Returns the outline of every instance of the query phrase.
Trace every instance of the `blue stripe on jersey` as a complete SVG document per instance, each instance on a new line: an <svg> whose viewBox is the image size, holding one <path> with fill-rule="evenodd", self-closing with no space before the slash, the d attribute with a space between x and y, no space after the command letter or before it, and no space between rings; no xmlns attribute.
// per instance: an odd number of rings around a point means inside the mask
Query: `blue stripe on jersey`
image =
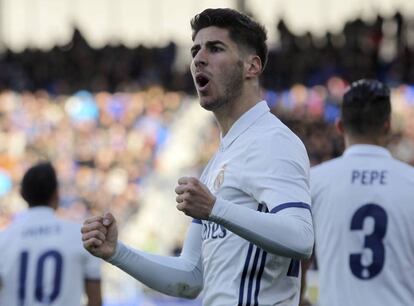
<svg viewBox="0 0 414 306"><path fill-rule="evenodd" d="M238 306L243 306L243 300L244 288L247 272L251 256L253 248L253 244L251 243L250 242L248 252L244 267L241 279L241 282L239 292L239 299Z"/></svg>
<svg viewBox="0 0 414 306"><path fill-rule="evenodd" d="M292 259L289 266L287 274L287 276L297 277L299 276L300 266L300 261L298 260Z"/></svg>
<svg viewBox="0 0 414 306"><path fill-rule="evenodd" d="M261 283L261 279L263 275L266 261L267 253L260 248L250 243L247 255L242 274L239 292L239 297L238 306L250 306L253 301L254 302L253 306L259 306L258 298L260 290ZM302 202L290 202L279 205L271 210L270 213L276 213L286 208L303 208L308 209L311 213L311 209L310 205ZM253 251L253 247L257 248L256 249L252 267L250 272L248 285L247 300L244 305L244 291L247 274ZM289 268L288 274L299 274L300 262L293 260ZM258 211L269 212L266 205L262 203L258 205ZM255 276L256 276L256 283L254 293L254 300L252 301L252 293ZM258 271L256 275L256 271L259 261L260 255L261 253L261 259Z"/></svg>
<svg viewBox="0 0 414 306"><path fill-rule="evenodd" d="M262 251L260 248L256 247L256 251L255 254L252 268L251 273L249 279L248 292L247 297L247 301L246 306L250 306L252 294L253 282L256 272L257 265L259 258L260 252Z"/></svg>
<svg viewBox="0 0 414 306"><path fill-rule="evenodd" d="M259 306L258 300L258 296L260 291L260 286L261 278L263 274L266 260L267 252L263 250L261 262L259 270L257 277L256 287L255 291L254 300L254 306Z"/></svg>
<svg viewBox="0 0 414 306"><path fill-rule="evenodd" d="M304 208L309 210L310 212L311 210L311 209L310 205L302 202L288 202L290 203L285 203L277 206L270 211L270 213L276 213L280 211L281 210L288 208Z"/></svg>
<svg viewBox="0 0 414 306"><path fill-rule="evenodd" d="M256 274L257 265L260 257L260 252L266 253L261 249L256 246L250 242L248 252L243 270L239 292L239 299L238 306L243 306L244 293L244 289L247 276L247 273L251 258L252 257L253 247L257 248L256 249L253 263L249 278L247 300L245 306L251 306L252 293L254 278ZM259 272L257 275L255 294L255 301L257 300L258 292L260 288L260 280L263 273L265 261L266 256L262 256L262 260L260 264ZM264 212L268 212L267 206L263 204L259 204L257 210L261 212L264 208Z"/></svg>
<svg viewBox="0 0 414 306"><path fill-rule="evenodd" d="M199 219L194 219L193 218L192 223L201 224L202 224L201 220Z"/></svg>

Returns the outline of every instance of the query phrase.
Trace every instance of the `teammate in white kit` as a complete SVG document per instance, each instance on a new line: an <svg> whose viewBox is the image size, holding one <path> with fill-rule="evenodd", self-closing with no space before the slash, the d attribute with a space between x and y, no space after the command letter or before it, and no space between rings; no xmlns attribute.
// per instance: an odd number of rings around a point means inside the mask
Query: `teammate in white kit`
<svg viewBox="0 0 414 306"><path fill-rule="evenodd" d="M0 248L1 252L0 269L0 305L9 306L70 306L81 305L82 293L86 293L88 300L88 306L101 306L100 273L100 260L84 250L81 242L80 225L59 219L54 215L54 211L58 206L58 183L55 171L50 163L39 163L28 170L24 175L21 186L22 197L28 202L29 209L23 213L2 232L0 232Z"/></svg>
<svg viewBox="0 0 414 306"><path fill-rule="evenodd" d="M343 133L346 149L342 156L312 168L311 175L312 208L315 226L316 256L319 270L320 306L369 306L412 305L414 300L414 168L393 158L388 150L384 148L390 128L391 107L389 89L380 82L372 80L361 80L351 84L343 99L341 117L337 128Z"/></svg>
<svg viewBox="0 0 414 306"><path fill-rule="evenodd" d="M169 295L194 298L203 290L203 304L216 306L241 305L299 305L300 271L298 259L309 258L313 248L313 227L310 209L310 195L308 181L309 163L306 151L300 140L270 112L266 102L261 101L259 79L267 60L266 33L263 27L248 17L230 9L207 9L192 20L193 38L191 71L202 107L213 112L221 129L221 143L218 151L206 167L200 179L189 177L181 177L176 188L177 209L194 218L189 229L180 257L163 257L134 250L117 241L116 222L110 213L86 220L82 229L84 245L92 254L104 258L152 288Z"/></svg>

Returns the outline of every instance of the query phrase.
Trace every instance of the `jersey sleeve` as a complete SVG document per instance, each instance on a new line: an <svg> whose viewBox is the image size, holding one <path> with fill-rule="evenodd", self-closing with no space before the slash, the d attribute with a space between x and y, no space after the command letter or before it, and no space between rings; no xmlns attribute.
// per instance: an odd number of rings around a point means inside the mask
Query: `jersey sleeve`
<svg viewBox="0 0 414 306"><path fill-rule="evenodd" d="M287 257L299 259L307 258L311 255L314 241L313 225L310 210L309 163L306 151L303 145L297 137L289 132L281 132L273 131L264 137L256 139L247 149L243 170L239 176L241 181L239 185L242 190L251 196L258 205L258 210L233 203L230 199L217 194L216 201L209 219L222 225L236 234L257 245L271 253Z"/></svg>
<svg viewBox="0 0 414 306"><path fill-rule="evenodd" d="M181 255L179 257L155 255L133 249L118 241L118 243L115 254L107 261L118 267L136 279L150 287L165 294L179 297L190 298L194 298L199 294L202 289L203 283L202 272L201 249L201 224L193 222L190 225Z"/></svg>
<svg viewBox="0 0 414 306"><path fill-rule="evenodd" d="M266 213L262 211L256 211L219 198L217 198L211 215L210 220L222 225L234 233L259 246L265 250L271 253L291 258L302 259L309 258L312 252L314 241L314 235L312 218L309 210L296 207L281 210L276 213Z"/></svg>
<svg viewBox="0 0 414 306"><path fill-rule="evenodd" d="M268 137L256 140L250 147L245 162L246 170L243 175L245 190L259 203L264 203L271 212L275 210L281 209L280 205L298 207L309 206L311 202L310 196L309 179L309 161L306 150L301 142L292 134L279 134L274 132Z"/></svg>

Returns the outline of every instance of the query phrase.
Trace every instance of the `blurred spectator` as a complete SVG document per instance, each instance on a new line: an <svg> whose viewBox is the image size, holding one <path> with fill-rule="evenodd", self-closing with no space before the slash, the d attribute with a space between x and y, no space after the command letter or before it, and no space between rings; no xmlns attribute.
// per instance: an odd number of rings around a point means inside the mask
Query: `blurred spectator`
<svg viewBox="0 0 414 306"><path fill-rule="evenodd" d="M15 188L27 166L44 157L54 160L61 183L61 214L75 220L82 220L92 212L96 213L111 208L124 222L139 209L141 189L146 177L158 166L157 157L169 136L171 123L180 119L175 116L185 96L181 93L164 91L161 87L152 87L144 91L111 94L106 92L92 93L79 91L72 96L51 96L45 91L16 93L12 91L3 91L0 96L0 227L24 206ZM306 145L312 166L339 155L343 152L343 142L336 132L333 123L338 113L341 94L346 86L346 82L334 76L326 84L309 87L299 84L281 92L263 91L273 112L295 132ZM414 86L402 85L393 89L392 97L394 122L393 133L389 141L389 148L396 158L414 164L414 93ZM195 173L201 169L217 147L218 130L213 120L210 129L202 133L206 140L198 161L194 168Z"/></svg>
<svg viewBox="0 0 414 306"><path fill-rule="evenodd" d="M307 33L300 35L293 34L282 19L277 26L278 45L270 50L268 64L263 76L263 84L265 88L279 91L287 89L297 82L306 86L322 85L335 75L349 82L363 77L375 78L392 85L404 83L414 84L414 20L398 13L390 17L377 17L373 22L365 22L360 19L353 20L346 23L342 31L338 33L327 33L323 36L317 36ZM187 69L176 69L177 47L173 41L162 47L146 47L141 45L131 50L122 45L114 46L106 46L100 49L91 48L79 30L75 30L71 42L61 47L55 47L47 52L29 49L17 54L7 49L0 58L0 89L12 89L18 91L43 89L53 94L73 94L81 89L95 92L106 91L111 92L139 90L157 84L169 90L182 90L192 94L192 79ZM123 109L118 109L120 96L108 106L114 115L122 115Z"/></svg>
<svg viewBox="0 0 414 306"><path fill-rule="evenodd" d="M43 91L18 93L10 91L3 91L0 96L0 227L6 223L8 219L21 209L22 205L15 205L19 200L17 186L25 169L34 162L45 157L55 162L61 186L61 206L60 213L70 219L82 220L92 211L102 211L110 207L124 221L139 209L141 185L148 174L155 166L158 153L168 137L171 114L177 111L181 104L183 94L165 91L158 86L144 91L128 94L111 94L103 92L92 94L85 91L76 93L71 97L60 96L54 97Z"/></svg>

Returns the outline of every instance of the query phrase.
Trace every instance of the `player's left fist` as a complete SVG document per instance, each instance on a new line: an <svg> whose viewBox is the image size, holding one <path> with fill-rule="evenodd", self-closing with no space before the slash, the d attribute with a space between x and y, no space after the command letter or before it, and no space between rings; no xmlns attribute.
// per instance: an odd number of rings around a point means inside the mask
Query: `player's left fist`
<svg viewBox="0 0 414 306"><path fill-rule="evenodd" d="M197 219L208 219L211 213L213 207L216 200L216 197L211 193L207 187L196 178L192 177L183 177L178 180L178 185L175 189L176 195L177 209L183 212L187 215Z"/></svg>

